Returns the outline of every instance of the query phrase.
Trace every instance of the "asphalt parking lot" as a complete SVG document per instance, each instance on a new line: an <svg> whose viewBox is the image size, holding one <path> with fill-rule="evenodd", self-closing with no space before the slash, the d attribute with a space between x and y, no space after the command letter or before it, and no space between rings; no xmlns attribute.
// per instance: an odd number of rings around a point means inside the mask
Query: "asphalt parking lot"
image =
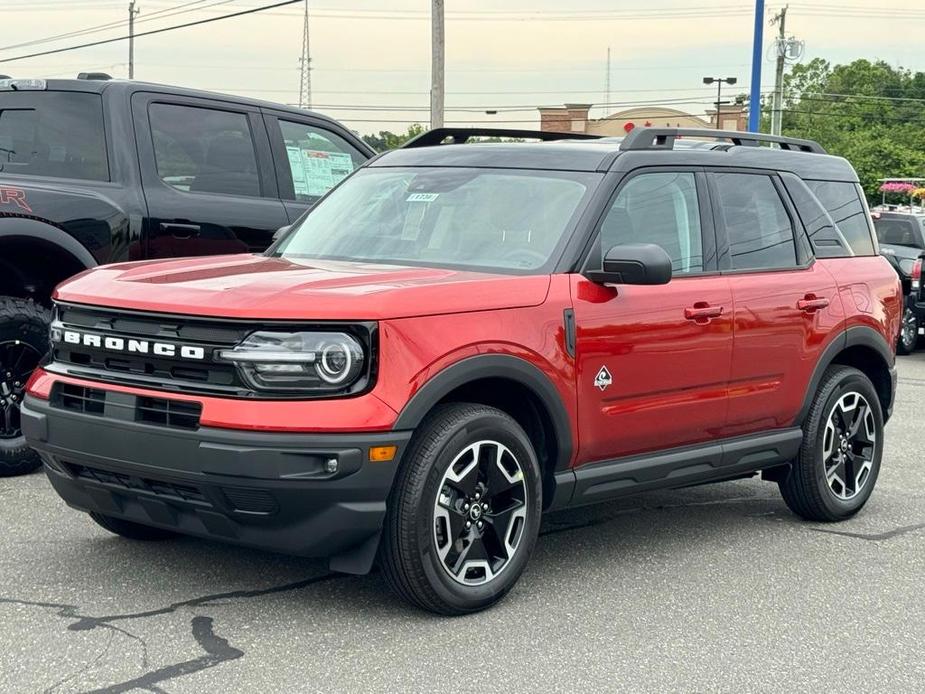
<svg viewBox="0 0 925 694"><path fill-rule="evenodd" d="M773 484L750 480L640 496L626 501L549 516L527 573L506 601L485 614L455 619L438 618L410 609L390 594L380 576L355 577L329 574L322 563L187 539L149 545L114 538L58 500L42 474L0 481L0 692L456 691L650 691L718 692L925 691L925 426L925 351L899 360L900 387L877 490L861 515L839 526L801 522L787 511Z"/></svg>

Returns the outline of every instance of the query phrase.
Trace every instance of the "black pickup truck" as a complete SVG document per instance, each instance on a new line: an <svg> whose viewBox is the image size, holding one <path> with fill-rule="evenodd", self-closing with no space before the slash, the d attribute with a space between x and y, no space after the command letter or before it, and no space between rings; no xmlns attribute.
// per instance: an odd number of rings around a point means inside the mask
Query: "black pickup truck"
<svg viewBox="0 0 925 694"><path fill-rule="evenodd" d="M39 465L20 432L19 407L27 378L47 350L50 296L57 283L88 268L109 262L265 250L277 230L290 224L329 189L375 153L365 143L339 123L321 115L276 104L161 85L115 80L96 74L72 80L0 79L0 476L24 473Z"/></svg>
<svg viewBox="0 0 925 694"><path fill-rule="evenodd" d="M872 213L875 228L877 233L881 254L889 260L901 279L905 295L905 307L900 338L897 344L897 351L901 354L908 354L915 350L920 335L925 325L925 298L922 280L922 266L925 253L925 211L905 210L900 209L886 210L875 209Z"/></svg>

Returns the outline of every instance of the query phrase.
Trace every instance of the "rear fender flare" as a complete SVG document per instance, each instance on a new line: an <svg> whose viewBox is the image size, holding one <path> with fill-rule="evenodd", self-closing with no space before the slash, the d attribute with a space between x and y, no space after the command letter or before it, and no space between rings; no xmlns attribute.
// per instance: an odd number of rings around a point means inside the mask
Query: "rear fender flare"
<svg viewBox="0 0 925 694"><path fill-rule="evenodd" d="M57 227L35 219L14 216L10 217L0 217L0 248L5 239L18 238L32 239L56 246L71 255L86 269L94 267L98 264L92 254L80 243L66 232Z"/></svg>

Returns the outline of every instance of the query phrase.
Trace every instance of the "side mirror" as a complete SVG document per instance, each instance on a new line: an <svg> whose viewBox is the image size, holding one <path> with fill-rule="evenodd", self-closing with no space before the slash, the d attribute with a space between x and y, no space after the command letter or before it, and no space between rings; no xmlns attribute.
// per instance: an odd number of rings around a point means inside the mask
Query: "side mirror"
<svg viewBox="0 0 925 694"><path fill-rule="evenodd" d="M655 244L645 243L633 243L614 246L605 254L602 271L589 273L589 279L595 282L606 284L658 285L666 284L671 280L672 274L671 259L663 248Z"/></svg>
<svg viewBox="0 0 925 694"><path fill-rule="evenodd" d="M291 225L286 225L281 227L273 233L272 238L273 243L278 240L283 236L291 229Z"/></svg>

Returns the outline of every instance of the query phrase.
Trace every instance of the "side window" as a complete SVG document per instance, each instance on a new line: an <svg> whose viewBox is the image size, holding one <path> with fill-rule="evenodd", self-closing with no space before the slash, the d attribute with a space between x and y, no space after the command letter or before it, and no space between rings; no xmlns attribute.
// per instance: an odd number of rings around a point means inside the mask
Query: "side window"
<svg viewBox="0 0 925 694"><path fill-rule="evenodd" d="M295 199L300 201L313 202L322 196L365 161L364 157L344 139L334 133L313 126L279 119L279 125L287 154Z"/></svg>
<svg viewBox="0 0 925 694"><path fill-rule="evenodd" d="M154 103L149 107L149 112L157 171L160 178L169 185L183 191L259 197L261 193L255 149L246 114L213 109L170 104Z"/></svg>
<svg viewBox="0 0 925 694"><path fill-rule="evenodd" d="M818 258L829 258L853 256L853 250L840 229L807 185L796 175L787 172L779 174L802 222L807 235L811 243L813 254Z"/></svg>
<svg viewBox="0 0 925 694"><path fill-rule="evenodd" d="M830 215L846 240L855 255L875 255L867 216L857 184L847 182L815 181L807 180L806 184Z"/></svg>
<svg viewBox="0 0 925 694"><path fill-rule="evenodd" d="M654 243L665 249L672 261L672 271L677 275L704 271L700 215L694 174L689 172L642 173L629 180L620 190L601 226L599 252L601 258L614 246L626 243L643 242Z"/></svg>
<svg viewBox="0 0 925 694"><path fill-rule="evenodd" d="M797 265L796 250L792 222L774 184L769 176L759 174L717 173L714 177L718 200L718 212L728 238L732 269L769 269L793 267Z"/></svg>

